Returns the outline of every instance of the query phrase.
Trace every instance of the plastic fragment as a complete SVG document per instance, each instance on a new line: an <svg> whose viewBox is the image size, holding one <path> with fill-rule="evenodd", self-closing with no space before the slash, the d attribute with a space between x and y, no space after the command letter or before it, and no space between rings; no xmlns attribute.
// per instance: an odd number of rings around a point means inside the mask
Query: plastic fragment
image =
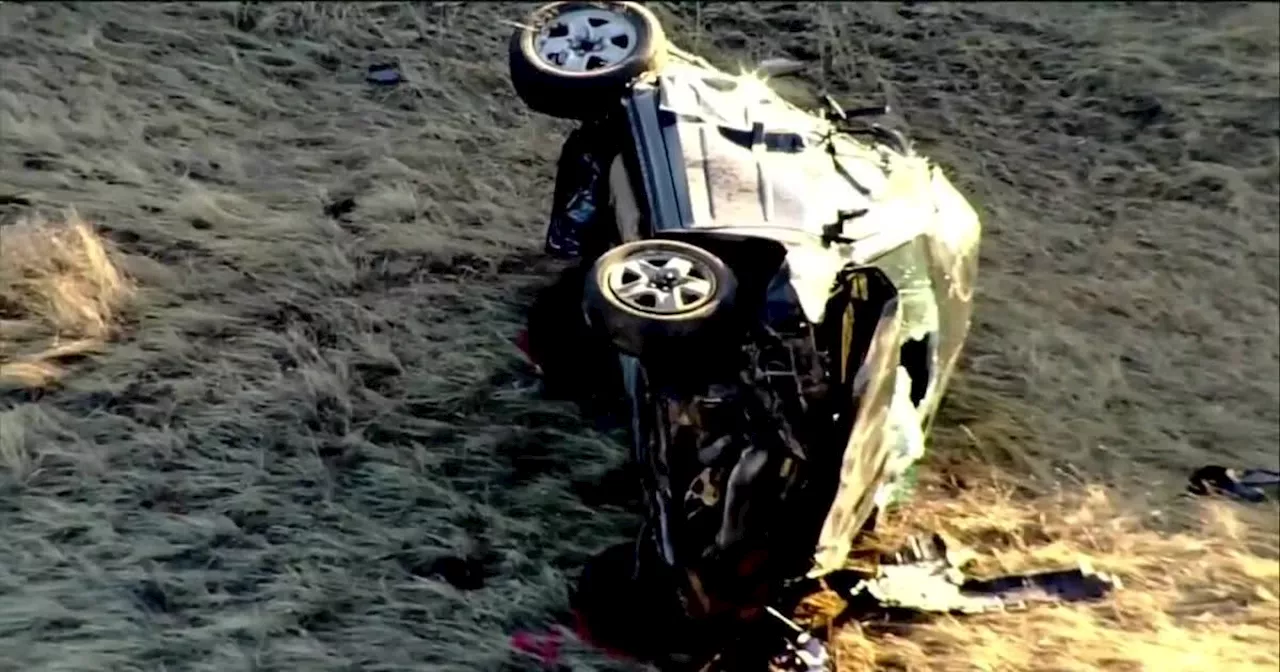
<svg viewBox="0 0 1280 672"><path fill-rule="evenodd" d="M395 85L403 82L403 77L398 65L394 63L382 63L369 66L366 81L373 84L384 85Z"/></svg>

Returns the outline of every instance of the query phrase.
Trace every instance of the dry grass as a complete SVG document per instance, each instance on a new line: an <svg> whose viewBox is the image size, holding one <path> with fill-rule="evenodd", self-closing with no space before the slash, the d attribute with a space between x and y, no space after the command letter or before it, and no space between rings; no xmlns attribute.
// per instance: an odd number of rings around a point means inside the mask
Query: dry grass
<svg viewBox="0 0 1280 672"><path fill-rule="evenodd" d="M133 286L112 261L108 248L94 230L74 212L62 221L23 218L5 228L0 249L0 389L43 388L55 382L62 373L60 363L100 350L115 333L122 310L132 296Z"/></svg>
<svg viewBox="0 0 1280 672"><path fill-rule="evenodd" d="M1060 568L1081 561L1122 578L1123 588L1106 604L1045 609L1008 615L938 619L924 626L874 624L839 635L848 669L991 670L1263 670L1276 663L1277 591L1280 583L1273 509L1255 513L1217 502L1203 503L1169 500L1161 508L1095 487L1078 492L1025 499L997 487L958 494L935 488L907 516L910 527L942 529L987 551L975 567L977 573Z"/></svg>
<svg viewBox="0 0 1280 672"><path fill-rule="evenodd" d="M572 409L540 400L509 343L532 291L548 277L538 251L563 124L525 112L505 82L504 36L523 6L476 4L108 4L0 3L0 197L21 193L38 214L74 205L120 252L118 263L140 288L123 337L39 395L23 389L0 395L0 670L533 670L506 646L511 631L548 626L562 611L566 581L587 554L633 531L634 518L593 486L622 458L618 437L582 423ZM987 567L1023 567L1080 555L1125 577L1127 589L1110 604L841 634L845 670L875 658L884 667L919 670L1275 670L1280 661L1277 507L1205 504L1176 496L1187 470L1206 462L1275 467L1280 443L1279 57L1276 4L808 4L732 6L688 3L662 8L678 40L729 65L777 55L816 56L824 66L787 86L800 96L825 82L852 102L886 93L926 152L938 158L986 215L983 272L973 343L939 426L926 489L898 528L939 523L987 552ZM54 275L15 273L9 254L26 229L0 223L6 363L68 339L109 336L76 325L109 325L117 304L100 261L88 275L62 264ZM402 62L409 82L391 90L367 87L363 67L390 58ZM599 654L571 646L565 669L614 669ZM24 290L34 278L63 278L66 302ZM14 296L25 298L21 347L9 314ZM357 207L336 220L322 206L348 196ZM91 238L72 233L74 257L97 253Z"/></svg>

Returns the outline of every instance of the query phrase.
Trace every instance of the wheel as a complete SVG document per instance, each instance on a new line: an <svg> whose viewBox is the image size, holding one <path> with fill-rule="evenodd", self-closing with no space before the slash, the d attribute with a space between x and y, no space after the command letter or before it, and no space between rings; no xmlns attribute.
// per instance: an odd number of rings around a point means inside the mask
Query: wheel
<svg viewBox="0 0 1280 672"><path fill-rule="evenodd" d="M603 328L620 351L642 358L660 352L677 353L686 346L702 345L714 339L714 327L721 325L733 301L737 284L734 274L718 257L694 245L674 240L651 239L626 243L613 248L598 258L586 280L584 307L590 322Z"/></svg>
<svg viewBox="0 0 1280 672"><path fill-rule="evenodd" d="M556 2L544 6L532 13L512 35L509 46L510 73L513 86L523 102L535 111L562 118L581 120L596 117L619 102L619 98L629 84L644 73L660 68L666 57L667 42L660 23L649 10L634 2Z"/></svg>

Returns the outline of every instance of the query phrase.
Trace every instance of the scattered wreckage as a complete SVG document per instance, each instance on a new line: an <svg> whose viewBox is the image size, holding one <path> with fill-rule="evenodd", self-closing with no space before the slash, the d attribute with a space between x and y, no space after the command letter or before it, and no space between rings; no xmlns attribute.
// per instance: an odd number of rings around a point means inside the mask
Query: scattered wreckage
<svg viewBox="0 0 1280 672"><path fill-rule="evenodd" d="M633 456L649 505L646 528L636 542L606 550L584 570L574 601L594 641L633 652L651 644L623 639L665 639L666 650L643 655L683 669L828 670L832 666L824 644L786 616L815 581L845 582L845 595L882 608L969 612L1102 591L1110 579L1083 571L983 584L965 580L936 538L867 572L848 568L855 541L899 494L912 466L924 454L926 437L969 330L981 227L975 211L935 164L917 153L901 133L878 124L867 110L849 114L828 97L821 113L807 112L783 99L755 75L732 75L670 45L653 13L636 3L559 1L536 10L515 30L510 43L511 78L519 96L532 110L583 123L565 142L545 247L551 255L580 261L540 303L530 318L529 349L548 379L588 375L615 383L627 401ZM772 627L778 637L760 637L760 628Z"/></svg>

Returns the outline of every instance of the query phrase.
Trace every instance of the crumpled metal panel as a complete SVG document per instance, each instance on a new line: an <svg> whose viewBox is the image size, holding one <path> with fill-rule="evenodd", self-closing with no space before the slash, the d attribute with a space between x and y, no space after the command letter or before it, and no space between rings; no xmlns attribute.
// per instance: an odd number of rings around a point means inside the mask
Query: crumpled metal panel
<svg viewBox="0 0 1280 672"><path fill-rule="evenodd" d="M876 343L893 342L892 369L898 369L897 343L932 331L929 393L918 406L921 431L927 434L943 394L953 375L970 328L982 225L975 211L935 165L915 181L914 197L934 205L922 212L934 215L921 236L870 265L883 269L899 292L900 304L896 305L893 326L883 322L876 334ZM840 569L872 509L874 493L881 485L891 448L903 439L886 417L891 406L896 371L885 371L887 354L871 352L858 375L868 376L857 394L861 401L854 431L844 456L840 485L816 548L811 577Z"/></svg>
<svg viewBox="0 0 1280 672"><path fill-rule="evenodd" d="M927 270L930 277L937 306L938 322L934 358L933 392L920 406L924 429L928 433L941 400L941 393L946 390L954 373L971 325L981 239L981 223L975 210L937 167L933 166L930 192L936 205L936 219L927 236Z"/></svg>
<svg viewBox="0 0 1280 672"><path fill-rule="evenodd" d="M902 323L898 300L895 295L883 305L870 346L857 369L853 383L853 398L857 403L853 428L843 453L838 487L818 538L811 576L819 576L841 568L851 552L854 540L865 524L873 509L875 495L888 465L892 437L887 435L888 416L895 391ZM846 331L852 331L854 319L870 317L854 315L855 301L846 316ZM865 291L864 278L854 277L853 292Z"/></svg>

